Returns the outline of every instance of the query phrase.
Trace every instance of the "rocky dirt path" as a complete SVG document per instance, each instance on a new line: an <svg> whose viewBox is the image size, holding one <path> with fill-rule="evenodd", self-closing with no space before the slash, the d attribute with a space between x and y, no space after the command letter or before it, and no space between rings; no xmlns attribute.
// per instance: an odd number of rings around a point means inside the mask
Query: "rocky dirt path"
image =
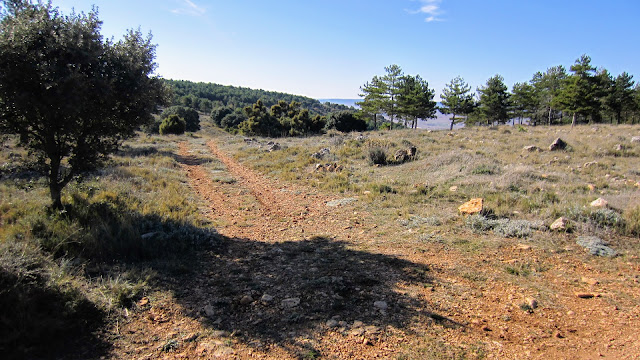
<svg viewBox="0 0 640 360"><path fill-rule="evenodd" d="M375 237L373 224L353 206L328 207L326 202L336 199L309 189L269 179L242 165L219 149L214 140L205 143L179 143L179 156L191 188L203 199L203 210L222 237L214 248L201 256L195 270L181 277L171 273L163 279L171 291L160 291L144 299L130 319L118 329L121 336L116 343L117 353L132 358L321 358L338 359L396 358L402 352L429 359L432 354L447 354L452 348L470 358L482 357L516 359L557 358L620 358L633 359L640 351L635 336L640 317L637 295L624 292L619 280L595 273L567 254L548 256L526 247L498 248L484 255L454 252L433 244L428 251L417 252L411 248L394 246L393 239L385 239L384 245ZM502 281L494 268L532 262L544 263L545 271L524 281L544 283L546 291L534 295L520 286L517 278L512 282ZM211 154L224 165L224 174L233 181L215 181L210 168L198 154L203 152ZM573 291L582 289L597 295L605 291L612 295L588 299L577 298ZM581 283L580 275L599 279L600 283L592 285ZM478 276L493 279L480 285L470 279ZM534 307L530 313L522 309L524 303ZM531 304L531 297L537 297L535 305Z"/></svg>

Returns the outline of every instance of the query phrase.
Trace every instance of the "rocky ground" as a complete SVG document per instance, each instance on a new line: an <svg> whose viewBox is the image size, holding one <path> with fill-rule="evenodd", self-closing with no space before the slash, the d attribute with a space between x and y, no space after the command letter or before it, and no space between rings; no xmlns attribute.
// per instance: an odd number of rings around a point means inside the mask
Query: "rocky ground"
<svg viewBox="0 0 640 360"><path fill-rule="evenodd" d="M395 221L377 225L356 201L264 177L220 151L215 139L180 143L179 158L192 190L202 199L202 211L215 226L217 240L186 271L158 275L163 287L140 300L110 331L113 358L159 359L262 358L274 359L467 358L533 359L638 359L640 354L637 332L640 327L640 264L639 259L606 258L615 270L606 272L581 260L579 246L558 253L511 241L507 246L489 248L481 253L450 248L436 241L423 243L419 247L394 243L393 231L407 231ZM213 181L210 169L198 154L206 151L224 164L226 175L234 181ZM504 268L512 269L515 281L504 281ZM438 234L442 236L465 238L457 232ZM520 271L530 275L517 277Z"/></svg>

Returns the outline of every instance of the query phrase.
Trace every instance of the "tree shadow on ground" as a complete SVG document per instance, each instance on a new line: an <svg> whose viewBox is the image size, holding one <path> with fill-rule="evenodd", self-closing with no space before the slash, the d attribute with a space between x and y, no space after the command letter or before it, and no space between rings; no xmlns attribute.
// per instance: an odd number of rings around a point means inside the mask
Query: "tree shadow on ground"
<svg viewBox="0 0 640 360"><path fill-rule="evenodd" d="M233 334L244 343L259 348L270 345L279 346L295 357L310 352L309 344L295 339L315 339L331 330L346 335L364 336L374 341L385 336L387 329L391 327L410 333L412 325L422 321L433 321L447 327L462 326L447 318L434 313L423 299L404 294L399 288L414 285L427 286L433 282L428 267L391 256L352 249L347 242L320 237L307 240L269 243L243 239L220 238L207 256L201 257L194 274L189 274L171 287L177 299L187 310L188 315L199 320L207 328Z"/></svg>
<svg viewBox="0 0 640 360"><path fill-rule="evenodd" d="M105 324L106 314L88 300L74 294L72 290L66 291L46 285L47 280L43 274L26 271L10 271L3 266L0 269L0 354L3 359L53 359L57 358L76 359L97 359L107 354L110 346L96 334ZM22 278L18 274L29 274Z"/></svg>

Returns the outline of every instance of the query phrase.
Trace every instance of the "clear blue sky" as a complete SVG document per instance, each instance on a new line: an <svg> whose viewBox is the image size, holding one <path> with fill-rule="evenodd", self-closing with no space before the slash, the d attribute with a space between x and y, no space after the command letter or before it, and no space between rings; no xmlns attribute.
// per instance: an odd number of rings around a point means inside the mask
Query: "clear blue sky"
<svg viewBox="0 0 640 360"><path fill-rule="evenodd" d="M374 76L383 74L385 65L399 64L407 74L420 74L438 94L453 77L460 75L475 89L496 73L502 75L510 88L513 83L529 81L534 73L556 65L568 67L583 53L591 56L593 65L606 68L615 75L627 71L640 81L640 28L637 24L640 8L639 0L481 0L270 0L53 0L63 13L87 11L95 4L104 23L101 34L119 39L126 29L140 27L143 32L151 32L157 47L158 73L165 78L208 82L292 93L318 98L357 98L360 86Z"/></svg>

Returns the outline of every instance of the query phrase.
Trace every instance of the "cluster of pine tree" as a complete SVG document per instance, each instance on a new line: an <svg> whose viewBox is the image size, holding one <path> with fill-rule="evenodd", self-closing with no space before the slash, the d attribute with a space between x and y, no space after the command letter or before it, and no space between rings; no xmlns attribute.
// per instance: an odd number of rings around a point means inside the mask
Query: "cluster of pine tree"
<svg viewBox="0 0 640 360"><path fill-rule="evenodd" d="M389 117L393 126L394 120L407 126L407 120L415 127L417 120L433 118L436 110L451 115L450 129L458 122L463 122L467 125L502 124L517 120L522 124L524 120L533 125L544 123L550 125L584 122L637 123L640 118L640 86L636 86L632 76L625 72L615 77L605 69L593 67L590 56L582 55L570 68L569 74L563 66L555 66L544 72L537 72L529 82L515 83L510 93L502 76L496 75L490 78L484 86L478 88L476 93L472 92L471 87L459 76L451 80L442 91L440 107L433 100L433 90L428 88L428 83L417 76L404 75L400 67L395 64L385 68L386 74L382 76L375 76L361 87L363 99L359 103L362 115L373 120L373 127L378 128L376 120L381 113Z"/></svg>

